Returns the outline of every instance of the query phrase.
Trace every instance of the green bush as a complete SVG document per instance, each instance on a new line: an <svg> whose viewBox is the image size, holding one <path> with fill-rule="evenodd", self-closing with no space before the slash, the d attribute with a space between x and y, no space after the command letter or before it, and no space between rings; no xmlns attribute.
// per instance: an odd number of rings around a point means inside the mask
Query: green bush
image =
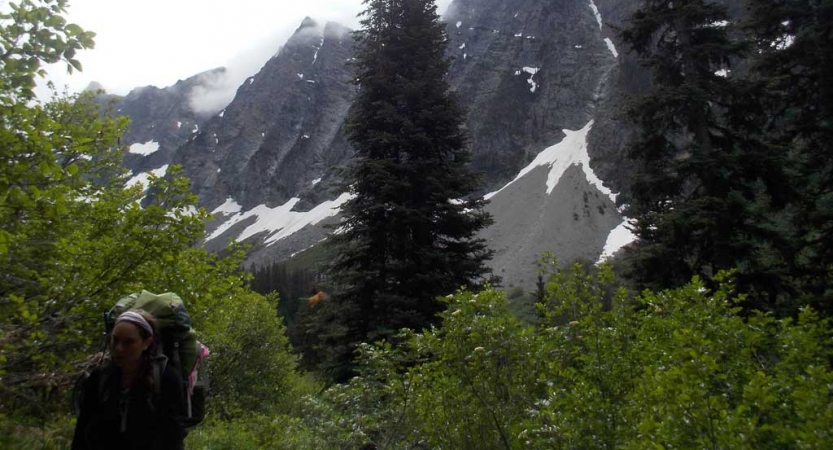
<svg viewBox="0 0 833 450"><path fill-rule="evenodd" d="M31 417L8 417L0 413L0 448L7 449L48 450L64 450L69 448L72 441L74 429L74 420L68 414L56 414L45 420L35 420Z"/></svg>
<svg viewBox="0 0 833 450"><path fill-rule="evenodd" d="M230 419L253 413L274 414L285 410L297 384L296 359L291 353L283 322L277 315L277 296L264 297L258 294L250 293L216 306L212 311L211 320L206 325L205 338L213 353L210 359L209 371L213 396L209 408L221 418Z"/></svg>
<svg viewBox="0 0 833 450"><path fill-rule="evenodd" d="M261 449L278 450L317 450L326 448L316 444L320 441L298 426L299 419L284 415L269 416L257 414L250 414L240 418L231 420L214 420L204 424L190 433L185 442L187 450L257 450Z"/></svg>
<svg viewBox="0 0 833 450"><path fill-rule="evenodd" d="M538 326L524 325L507 312L502 294L489 288L481 293L461 292L449 298L442 326L419 333L405 331L396 343L364 344L357 353L361 374L345 385L331 387L320 397L308 397L296 431L316 438L317 448L357 448L370 442L383 449L437 448L478 449L562 448L566 449L663 448L699 449L704 448L833 448L833 374L831 367L833 339L828 321L805 309L799 318L778 320L764 313L744 318L737 306L743 299L725 274L719 276L720 288L710 293L699 280L675 290L631 296L625 289L614 289L612 272L605 265L590 271L576 265L557 272L548 283Z"/></svg>

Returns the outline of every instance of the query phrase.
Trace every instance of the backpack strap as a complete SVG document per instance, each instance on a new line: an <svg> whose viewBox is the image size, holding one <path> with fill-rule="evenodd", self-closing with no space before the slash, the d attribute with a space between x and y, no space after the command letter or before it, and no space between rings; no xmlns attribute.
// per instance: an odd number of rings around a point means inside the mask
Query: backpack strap
<svg viewBox="0 0 833 450"><path fill-rule="evenodd" d="M161 398L161 383L162 375L166 369L167 365L168 358L164 355L160 355L153 359L152 364L153 375L154 389L154 400L158 402Z"/></svg>

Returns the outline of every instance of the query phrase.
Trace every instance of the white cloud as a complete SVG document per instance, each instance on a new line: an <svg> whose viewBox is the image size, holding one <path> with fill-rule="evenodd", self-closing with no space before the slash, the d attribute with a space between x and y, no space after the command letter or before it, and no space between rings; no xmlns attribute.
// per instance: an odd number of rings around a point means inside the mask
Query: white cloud
<svg viewBox="0 0 833 450"><path fill-rule="evenodd" d="M67 76L65 65L61 64L49 68L50 78L60 90L66 85L72 91L79 91L93 81L100 82L109 92L124 95L133 88L148 85L163 87L202 72L223 66L229 68L225 78L213 81L226 95L259 69L295 31L306 15L320 22L335 21L351 28L358 27L357 14L363 9L362 0L307 0L303 2L288 0L238 0L231 2L224 0L72 0L68 8L68 20L96 33L96 48L76 55L84 67L83 73ZM439 10L444 11L451 0L438 0ZM42 85L38 91L44 99L47 91ZM214 99L214 103L221 103L221 96Z"/></svg>

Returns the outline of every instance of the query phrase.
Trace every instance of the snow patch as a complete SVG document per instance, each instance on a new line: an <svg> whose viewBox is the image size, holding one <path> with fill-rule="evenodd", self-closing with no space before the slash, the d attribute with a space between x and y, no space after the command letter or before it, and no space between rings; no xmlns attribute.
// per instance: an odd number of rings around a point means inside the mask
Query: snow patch
<svg viewBox="0 0 833 450"><path fill-rule="evenodd" d="M225 203L216 208L212 212L212 214L223 214L227 215L236 214L242 211L242 206L237 203L232 197L228 197Z"/></svg>
<svg viewBox="0 0 833 450"><path fill-rule="evenodd" d="M225 113L225 109L224 109L217 115L221 118L223 118Z"/></svg>
<svg viewBox="0 0 833 450"><path fill-rule="evenodd" d="M182 124L182 122L178 121L175 123L178 125L176 125L178 129L181 128Z"/></svg>
<svg viewBox="0 0 833 450"><path fill-rule="evenodd" d="M192 130L192 134L195 134L199 132L199 127L196 123L194 126L194 129Z"/></svg>
<svg viewBox="0 0 833 450"><path fill-rule="evenodd" d="M248 80L248 84L250 85L253 84L254 80L254 77L250 77Z"/></svg>
<svg viewBox="0 0 833 450"><path fill-rule="evenodd" d="M575 45L574 48L578 49L582 49L584 47L581 45Z"/></svg>
<svg viewBox="0 0 833 450"><path fill-rule="evenodd" d="M462 26L462 22L460 21L459 20L456 24L456 28L458 28L458 29Z"/></svg>
<svg viewBox="0 0 833 450"><path fill-rule="evenodd" d="M719 77L727 78L730 72L730 70L726 69L721 69L713 73Z"/></svg>
<svg viewBox="0 0 833 450"><path fill-rule="evenodd" d="M523 37L523 33L521 32L519 33L517 33L513 36L518 37Z"/></svg>
<svg viewBox="0 0 833 450"><path fill-rule="evenodd" d="M293 212L293 208L301 199L293 198L283 205L271 209L265 205L260 205L246 212L237 211L237 213L215 230L206 240L213 240L220 236L236 224L253 217L257 219L255 223L249 226L235 238L239 241L243 241L259 233L268 232L269 234L263 242L269 246L307 226L316 224L327 218L337 215L340 211L341 206L351 198L351 194L345 192L335 200L323 202L310 211L306 212ZM233 208L234 204L230 204L228 208Z"/></svg>
<svg viewBox="0 0 833 450"><path fill-rule="evenodd" d="M613 54L616 59L619 55L617 50L615 46L610 38L605 38L604 40L612 54Z"/></svg>
<svg viewBox="0 0 833 450"><path fill-rule="evenodd" d="M312 180L311 184L314 186L321 182L322 180L322 178L318 178L313 180Z"/></svg>
<svg viewBox="0 0 833 450"><path fill-rule="evenodd" d="M460 50L461 48L461 50L466 48L466 43L463 43L459 48Z"/></svg>
<svg viewBox="0 0 833 450"><path fill-rule="evenodd" d="M538 84L534 80L534 76L541 70L538 68L528 67L524 67L522 70L530 75L530 78L526 82L531 85L530 90L533 94L537 90Z"/></svg>
<svg viewBox="0 0 833 450"><path fill-rule="evenodd" d="M318 54L320 50L323 46L324 42L324 38L322 35L319 45L316 47L315 48L316 50L314 54L314 58L312 63L313 65L316 63Z"/></svg>
<svg viewBox="0 0 833 450"><path fill-rule="evenodd" d="M141 173L131 178L125 183L125 187L128 188L132 187L137 184L140 184L143 188L143 190L147 190L149 186L150 174L152 174L157 177L163 177L166 173L169 166L167 164L159 168L146 172Z"/></svg>
<svg viewBox="0 0 833 450"><path fill-rule="evenodd" d="M617 252L625 246L637 240L637 238L629 228L631 224L629 219L625 218L622 223L611 231L607 239L604 247L597 264L602 262L611 257Z"/></svg>
<svg viewBox="0 0 833 450"><path fill-rule="evenodd" d="M145 156L149 155L159 150L159 143L155 141L151 141L144 143L138 143L132 144L129 148L129 153Z"/></svg>
<svg viewBox="0 0 833 450"><path fill-rule="evenodd" d="M589 5L593 12L599 25L600 31L603 27L603 20L598 8L595 3L594 0L590 0L590 4Z"/></svg>
<svg viewBox="0 0 833 450"><path fill-rule="evenodd" d="M785 34L775 41L771 43L771 47L775 48L777 50L781 51L791 47L795 41L795 35Z"/></svg>
<svg viewBox="0 0 833 450"><path fill-rule="evenodd" d="M300 73L295 74L302 80L304 79L304 74Z"/></svg>
<svg viewBox="0 0 833 450"><path fill-rule="evenodd" d="M562 130L565 136L561 142L550 147L538 154L534 161L522 170L514 179L499 190L495 192L487 194L484 198L488 200L539 166L549 166L550 170L547 181L547 194L551 194L566 170L572 166L577 165L581 166L587 181L615 202L616 196L611 190L604 186L602 181L594 174L589 164L590 160L587 150L587 136L594 123L592 119L584 128L576 131L566 129Z"/></svg>

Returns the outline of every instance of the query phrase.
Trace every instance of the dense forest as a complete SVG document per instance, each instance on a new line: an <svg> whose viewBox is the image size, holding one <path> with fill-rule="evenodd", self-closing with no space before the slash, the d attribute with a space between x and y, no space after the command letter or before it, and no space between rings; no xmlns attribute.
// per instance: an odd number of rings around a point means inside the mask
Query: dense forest
<svg viewBox="0 0 833 450"><path fill-rule="evenodd" d="M619 35L652 74L650 91L630 101L626 113L641 132L627 150L638 171L625 208L639 240L617 257L597 265L561 261L542 254L534 317L518 318L503 292L491 285L485 263L491 254L476 232L491 223L468 170L461 108L444 80L446 36L432 0L367 0L354 63L360 93L350 112L347 133L357 156L344 175L352 200L343 208L344 222L327 244L329 266L313 270L271 264L248 275L241 267L246 248L234 245L222 258L198 247L208 215L174 167L165 178L152 177L150 189L126 186L119 138L130 124L87 93L37 101L32 90L45 64L64 62L69 70L82 70L75 52L93 47L94 34L64 20L67 0L20 0L0 15L0 374L0 447L68 449L74 427L68 404L75 379L94 365L92 355L106 347L101 316L120 296L143 289L181 294L201 340L211 348L209 417L186 438L186 449L311 449L730 448L833 449L833 305L833 152L833 0L746 0L741 17L730 16L720 2L645 0Z"/></svg>

